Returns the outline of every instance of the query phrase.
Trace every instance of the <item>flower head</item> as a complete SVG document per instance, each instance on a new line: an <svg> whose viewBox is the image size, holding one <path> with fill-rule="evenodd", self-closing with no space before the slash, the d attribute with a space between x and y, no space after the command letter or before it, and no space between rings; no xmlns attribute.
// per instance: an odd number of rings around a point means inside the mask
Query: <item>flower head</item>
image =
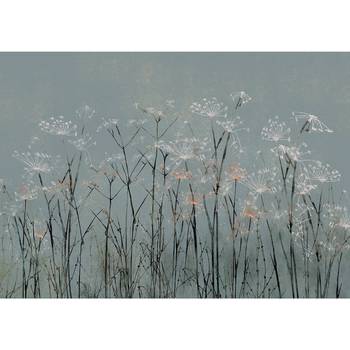
<svg viewBox="0 0 350 350"><path fill-rule="evenodd" d="M52 161L52 157L46 153L36 152L35 153L27 152L20 153L16 150L13 155L14 157L22 162L26 165L25 169L29 174L40 173L50 173L53 169Z"/></svg>
<svg viewBox="0 0 350 350"><path fill-rule="evenodd" d="M88 105L84 105L76 110L76 114L77 118L78 118L85 121L93 118L95 114L95 110L89 106Z"/></svg>
<svg viewBox="0 0 350 350"><path fill-rule="evenodd" d="M56 119L52 117L47 121L40 121L39 126L42 131L52 135L61 136L76 136L77 134L77 125L72 123L72 121L66 121L63 116L60 116Z"/></svg>
<svg viewBox="0 0 350 350"><path fill-rule="evenodd" d="M268 126L263 128L261 134L263 140L274 142L285 141L290 141L290 137L289 135L291 131L291 129L286 127L286 126L285 122L281 122L280 123L278 115L273 119L269 119L268 124Z"/></svg>
<svg viewBox="0 0 350 350"><path fill-rule="evenodd" d="M96 145L96 141L93 141L93 139L90 135L90 134L87 133L83 135L83 136L73 140L69 140L69 144L70 143L79 151L87 151L91 146Z"/></svg>
<svg viewBox="0 0 350 350"><path fill-rule="evenodd" d="M280 144L270 150L273 152L273 153L282 158L288 163L297 162L302 162L307 161L306 156L311 154L309 153L311 153L306 143L301 143L301 144L297 146L293 145L286 145Z"/></svg>
<svg viewBox="0 0 350 350"><path fill-rule="evenodd" d="M304 132L333 133L333 129L332 131L326 124L321 121L319 117L308 113L302 112L293 112L292 114L296 121L303 120L304 122L300 131L300 133Z"/></svg>
<svg viewBox="0 0 350 350"><path fill-rule="evenodd" d="M252 173L246 176L241 182L251 190L253 194L272 193L276 191L276 184L274 183L274 179L276 175L275 169L265 168L259 170L255 173Z"/></svg>
<svg viewBox="0 0 350 350"><path fill-rule="evenodd" d="M236 110L240 107L241 107L245 104L251 101L253 99L244 91L241 91L233 93L230 95L233 101Z"/></svg>
<svg viewBox="0 0 350 350"><path fill-rule="evenodd" d="M36 187L25 184L23 184L15 194L16 201L27 201L36 199L38 196L38 188Z"/></svg>
<svg viewBox="0 0 350 350"><path fill-rule="evenodd" d="M196 159L203 159L203 152L206 148L207 142L206 140L201 140L194 138L185 138L174 141L175 142L171 141L167 143L161 142L156 146L164 151L170 154L170 159L177 165L183 162Z"/></svg>
<svg viewBox="0 0 350 350"><path fill-rule="evenodd" d="M331 182L338 182L340 179L341 175L338 170L334 169L328 164L323 164L319 161L318 161L307 164L304 168L306 174L311 181L317 181L322 183Z"/></svg>
<svg viewBox="0 0 350 350"><path fill-rule="evenodd" d="M191 112L196 115L207 118L211 119L220 118L226 118L227 114L227 106L220 102L218 102L217 98L213 97L210 99L204 98L199 102L194 102L190 107Z"/></svg>
<svg viewBox="0 0 350 350"><path fill-rule="evenodd" d="M230 165L226 173L227 178L232 181L241 181L247 176L247 172L245 169L241 168L239 164L233 164L231 165Z"/></svg>

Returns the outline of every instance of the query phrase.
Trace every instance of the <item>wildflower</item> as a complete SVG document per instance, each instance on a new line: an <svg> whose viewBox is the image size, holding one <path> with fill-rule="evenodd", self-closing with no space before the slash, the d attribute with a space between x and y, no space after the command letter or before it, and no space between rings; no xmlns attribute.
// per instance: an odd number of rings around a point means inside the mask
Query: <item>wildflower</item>
<svg viewBox="0 0 350 350"><path fill-rule="evenodd" d="M305 195L309 193L314 189L317 188L317 184L316 186L307 175L303 173L301 173L297 178L295 184L296 189L296 193L300 195Z"/></svg>
<svg viewBox="0 0 350 350"><path fill-rule="evenodd" d="M102 124L97 127L96 132L99 132L103 129L108 130L113 128L118 124L119 120L115 118L110 118L106 119L102 117Z"/></svg>
<svg viewBox="0 0 350 350"><path fill-rule="evenodd" d="M130 120L129 120L128 124L131 126L141 127L145 124L146 124L148 120L146 119L132 119Z"/></svg>
<svg viewBox="0 0 350 350"><path fill-rule="evenodd" d="M31 187L27 185L23 184L19 189L19 191L17 192L15 192L16 201L27 201L36 199L38 196L38 189L35 187Z"/></svg>
<svg viewBox="0 0 350 350"><path fill-rule="evenodd" d="M271 204L271 208L269 211L272 220L279 222L286 218L287 216L287 210L283 209L282 209L280 205L276 205L273 203Z"/></svg>
<svg viewBox="0 0 350 350"><path fill-rule="evenodd" d="M68 191L70 187L70 182L68 177L63 180L51 181L49 185L45 186L42 187L42 190L47 193L51 194L55 194L60 192L63 191Z"/></svg>
<svg viewBox="0 0 350 350"><path fill-rule="evenodd" d="M340 228L346 230L350 230L350 216L347 207L338 205L325 205L325 212L324 217L329 220L329 225L332 229L335 228Z"/></svg>
<svg viewBox="0 0 350 350"><path fill-rule="evenodd" d="M241 182L250 189L253 193L258 194L260 194L268 192L275 192L277 188L276 187L276 183L275 185L274 180L276 173L274 169L265 168L246 176Z"/></svg>
<svg viewBox="0 0 350 350"><path fill-rule="evenodd" d="M244 91L238 91L240 92L233 93L230 95L235 105L235 109L237 110L238 108L251 101L253 99Z"/></svg>
<svg viewBox="0 0 350 350"><path fill-rule="evenodd" d="M98 189L100 186L93 180L86 180L82 181L82 186L85 187L86 187L91 190L94 189Z"/></svg>
<svg viewBox="0 0 350 350"><path fill-rule="evenodd" d="M317 161L312 163L306 164L308 165L304 167L306 173L310 180L315 181L322 182L320 183L333 182L338 182L340 179L341 175L338 170L334 169L333 170L329 164L323 164L319 161Z"/></svg>
<svg viewBox="0 0 350 350"><path fill-rule="evenodd" d="M247 175L247 171L245 169L241 168L239 164L231 164L233 165L229 166L228 170L226 173L228 179L232 181L240 181L244 179Z"/></svg>
<svg viewBox="0 0 350 350"><path fill-rule="evenodd" d="M250 206L245 206L242 213L242 216L251 219L257 219L259 216L259 212L256 207Z"/></svg>
<svg viewBox="0 0 350 350"><path fill-rule="evenodd" d="M197 198L191 197L193 196L188 196L187 199L187 204L194 205L192 206L197 206L200 202L201 201Z"/></svg>
<svg viewBox="0 0 350 350"><path fill-rule="evenodd" d="M271 149L272 152L282 158L288 163L295 162L304 162L309 160L305 157L311 153L306 143L301 143L301 144L297 146L291 145L285 145L281 144Z"/></svg>
<svg viewBox="0 0 350 350"><path fill-rule="evenodd" d="M226 118L227 114L227 106L224 106L224 104L220 102L214 97L210 99L204 98L199 102L194 102L190 107L190 109L192 113L200 116L203 117L211 119L218 118Z"/></svg>
<svg viewBox="0 0 350 350"><path fill-rule="evenodd" d="M50 173L53 169L53 168L52 164L50 164L52 160L51 156L45 153L35 152L37 153L24 152L26 153L20 153L16 150L13 155L14 157L22 162L26 165L25 170L27 172L30 174L35 173Z"/></svg>
<svg viewBox="0 0 350 350"><path fill-rule="evenodd" d="M135 103L135 105L136 109L140 110L147 115L153 117L156 122L160 122L165 116L165 114L161 109L157 109L153 107L144 107L139 104L140 103Z"/></svg>
<svg viewBox="0 0 350 350"><path fill-rule="evenodd" d="M228 133L233 133L243 129L237 128L243 123L238 115L236 118L232 120L222 121L216 121L216 123L220 126Z"/></svg>
<svg viewBox="0 0 350 350"><path fill-rule="evenodd" d="M350 230L350 218L349 214L347 210L347 208L346 207L344 211L343 211L341 216L340 216L338 221L334 223L334 226L346 230Z"/></svg>
<svg viewBox="0 0 350 350"><path fill-rule="evenodd" d="M34 220L33 225L33 229L34 237L40 240L42 240L45 236L47 232L47 228L46 224L38 220Z"/></svg>
<svg viewBox="0 0 350 350"><path fill-rule="evenodd" d="M185 171L181 170L179 171L174 171L170 174L177 180L187 180L192 178L192 173L189 171Z"/></svg>
<svg viewBox="0 0 350 350"><path fill-rule="evenodd" d="M12 217L14 217L17 215L21 208L21 206L17 204L9 202L6 202L0 212L0 215L4 215Z"/></svg>
<svg viewBox="0 0 350 350"><path fill-rule="evenodd" d="M301 134L304 130L306 132L333 133L333 129L332 131L326 124L321 121L319 117L308 113L302 112L293 112L292 114L296 121L299 121L299 119L304 120L304 123L300 131Z"/></svg>
<svg viewBox="0 0 350 350"><path fill-rule="evenodd" d="M52 117L47 121L40 121L39 126L42 131L52 135L61 136L76 136L77 134L77 125L72 123L72 121L65 121L64 116L60 116L56 119Z"/></svg>
<svg viewBox="0 0 350 350"><path fill-rule="evenodd" d="M292 238L297 247L298 247L302 250L303 254L303 255L307 260L312 261L315 254L312 249L309 248L309 245L306 239L304 234L302 225L298 225L296 229L292 231Z"/></svg>
<svg viewBox="0 0 350 350"><path fill-rule="evenodd" d="M95 110L90 107L91 106L85 105L76 110L76 115L79 119L86 120L91 119L93 118L95 114Z"/></svg>
<svg viewBox="0 0 350 350"><path fill-rule="evenodd" d="M242 217L254 220L259 218L261 213L256 204L256 198L254 193L249 193L243 204L242 209L241 215Z"/></svg>
<svg viewBox="0 0 350 350"><path fill-rule="evenodd" d="M81 137L74 140L69 140L69 144L70 143L79 151L87 151L91 146L96 145L96 141L92 141L93 138L87 133Z"/></svg>
<svg viewBox="0 0 350 350"><path fill-rule="evenodd" d="M235 151L242 152L242 147L240 139L238 135L238 132L244 130L249 131L249 129L247 128L239 128L239 126L243 123L240 119L240 117L236 117L234 120L224 121L217 121L217 124L221 126L225 131L226 132L232 135L233 139L233 141L232 145L235 149Z"/></svg>
<svg viewBox="0 0 350 350"><path fill-rule="evenodd" d="M291 129L286 127L286 126L285 122L279 122L279 117L277 116L273 119L269 119L268 123L269 125L268 126L263 128L261 134L263 140L274 142L285 141L290 141L290 137L289 135L291 131Z"/></svg>
<svg viewBox="0 0 350 350"><path fill-rule="evenodd" d="M158 143L158 147L164 151L170 154L170 159L178 166L180 163L195 159L203 159L203 153L201 153L205 150L207 143L206 139L202 141L196 138L182 138L184 139L177 140L173 142L172 141L167 143L162 142Z"/></svg>

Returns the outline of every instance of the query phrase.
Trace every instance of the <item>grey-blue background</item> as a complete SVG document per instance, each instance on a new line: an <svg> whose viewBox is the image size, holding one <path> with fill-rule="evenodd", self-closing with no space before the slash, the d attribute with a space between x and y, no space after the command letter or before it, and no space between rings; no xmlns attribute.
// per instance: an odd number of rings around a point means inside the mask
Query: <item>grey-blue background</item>
<svg viewBox="0 0 350 350"><path fill-rule="evenodd" d="M254 99L243 115L252 129L248 141L253 143L269 117L279 115L281 119L289 119L292 111L304 111L318 115L337 133L318 138L309 139L316 157L329 162L343 174L341 187L350 189L350 169L347 153L349 148L350 66L350 54L346 53L0 53L0 143L1 177L12 177L19 168L18 162L10 156L15 149L24 150L37 130L38 121L52 116L63 115L69 118L79 106L87 104L93 107L99 115L128 119L135 116L134 102L141 101L148 105L157 104L167 99L175 99L178 110L186 114L190 103L202 97L213 96L226 101L231 91L246 90Z"/></svg>

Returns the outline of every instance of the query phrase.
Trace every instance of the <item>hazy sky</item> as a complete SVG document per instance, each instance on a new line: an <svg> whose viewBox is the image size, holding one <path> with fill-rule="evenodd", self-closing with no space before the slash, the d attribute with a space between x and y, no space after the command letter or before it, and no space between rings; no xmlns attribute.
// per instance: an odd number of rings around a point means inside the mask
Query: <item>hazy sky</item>
<svg viewBox="0 0 350 350"><path fill-rule="evenodd" d="M168 98L175 99L180 110L186 111L192 101L202 97L215 96L226 101L231 91L246 90L255 99L244 116L249 119L249 123L258 126L251 131L258 133L269 117L279 115L281 119L288 119L293 111L305 111L321 116L336 133L325 138L311 140L324 161L328 161L343 173L343 185L350 190L350 167L345 156L349 147L350 67L350 54L344 53L0 53L0 158L4 175L11 175L12 165L17 162L10 157L14 149L25 149L31 137L35 132L38 121L52 116L63 115L69 118L80 105L85 104L91 105L99 114L122 119L133 117L135 113L133 102L141 101L148 105L157 104Z"/></svg>

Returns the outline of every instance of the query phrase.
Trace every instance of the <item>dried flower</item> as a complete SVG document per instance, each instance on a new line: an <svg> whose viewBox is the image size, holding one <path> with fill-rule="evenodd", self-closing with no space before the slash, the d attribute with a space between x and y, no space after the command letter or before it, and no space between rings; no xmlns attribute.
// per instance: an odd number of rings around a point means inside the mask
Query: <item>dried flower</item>
<svg viewBox="0 0 350 350"><path fill-rule="evenodd" d="M191 112L196 115L207 118L211 119L218 118L226 118L227 114L227 106L224 106L224 104L220 102L214 97L210 98L212 99L203 98L200 102L194 102L190 107Z"/></svg>
<svg viewBox="0 0 350 350"><path fill-rule="evenodd" d="M56 119L52 117L47 121L41 121L39 124L40 129L45 132L52 135L61 136L76 136L77 134L77 125L72 123L72 121L65 121L64 116L60 116Z"/></svg>
<svg viewBox="0 0 350 350"><path fill-rule="evenodd" d="M329 133L333 133L333 129L332 131L326 124L321 121L319 117L308 113L302 112L293 112L292 114L296 121L303 120L304 120L304 123L300 131L300 133L304 132L312 132L325 133L325 132Z"/></svg>
<svg viewBox="0 0 350 350"><path fill-rule="evenodd" d="M258 194L269 192L275 192L277 188L274 180L276 176L276 169L263 168L265 169L261 169L255 173L252 173L246 176L241 182L250 189L253 193Z"/></svg>
<svg viewBox="0 0 350 350"><path fill-rule="evenodd" d="M334 169L333 170L329 164L323 164L319 161L315 161L304 166L304 170L306 174L311 181L317 181L322 183L331 182L338 182L340 179L341 175L338 170Z"/></svg>
<svg viewBox="0 0 350 350"><path fill-rule="evenodd" d="M49 155L45 153L38 152L34 153L28 152L20 153L16 150L13 155L14 157L15 158L21 161L26 165L25 170L26 172L30 174L39 173L50 173L53 169L54 167L52 163L52 157ZM58 157L57 160L59 159Z"/></svg>
<svg viewBox="0 0 350 350"><path fill-rule="evenodd" d="M285 122L279 122L279 117L277 116L273 119L269 119L268 123L269 125L268 126L263 128L261 134L263 140L274 142L285 141L290 141L290 137L289 135L291 131L291 129L286 127L286 126Z"/></svg>
<svg viewBox="0 0 350 350"><path fill-rule="evenodd" d="M231 165L230 165L227 172L226 173L227 178L232 181L240 181L244 179L247 175L247 171L245 169L241 168L239 164L233 164Z"/></svg>
<svg viewBox="0 0 350 350"><path fill-rule="evenodd" d="M235 104L235 108L236 110L240 107L241 107L245 104L251 101L253 99L244 91L241 91L233 93L230 95L232 99L234 104Z"/></svg>

